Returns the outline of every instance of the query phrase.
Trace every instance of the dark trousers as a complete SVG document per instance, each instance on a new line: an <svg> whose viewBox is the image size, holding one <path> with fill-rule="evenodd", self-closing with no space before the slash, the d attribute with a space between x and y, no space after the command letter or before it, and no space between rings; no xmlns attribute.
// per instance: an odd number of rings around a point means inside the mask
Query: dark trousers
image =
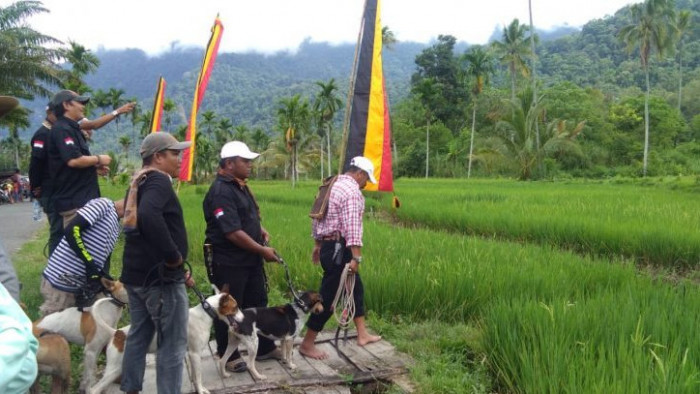
<svg viewBox="0 0 700 394"><path fill-rule="evenodd" d="M231 296L236 300L240 309L244 309L254 307L266 307L268 301L265 282L265 276L263 265L250 266L242 267L217 265L215 261L214 270L215 285L221 290L224 284L228 284ZM228 325L220 320L216 319L214 325L215 333L215 337L217 344L217 351L220 356L224 354L228 344ZM275 349L275 344L272 340L258 335L259 343L257 355L263 355ZM237 349L232 355L228 361L241 357Z"/></svg>
<svg viewBox="0 0 700 394"><path fill-rule="evenodd" d="M48 219L50 227L50 232L48 244L49 248L49 256L51 255L58 245L64 234L63 224L61 215L54 209L53 203L50 195L40 197L39 201Z"/></svg>
<svg viewBox="0 0 700 394"><path fill-rule="evenodd" d="M339 286L342 273L345 266L352 259L352 254L349 248L343 248L343 252L342 260L333 259L336 241L324 241L321 246L320 257L321 265L324 271L319 292L322 295L324 311L319 314L311 314L307 322L307 327L315 331L320 332L333 313L332 308L332 304ZM364 288L359 273L355 273L355 284L353 292L355 305L355 317L359 317L364 316Z"/></svg>

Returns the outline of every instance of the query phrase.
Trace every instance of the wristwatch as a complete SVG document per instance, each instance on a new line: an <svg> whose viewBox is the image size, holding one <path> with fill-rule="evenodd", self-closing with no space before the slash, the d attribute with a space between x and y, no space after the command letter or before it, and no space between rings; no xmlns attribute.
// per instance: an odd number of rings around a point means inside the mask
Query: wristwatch
<svg viewBox="0 0 700 394"><path fill-rule="evenodd" d="M118 117L120 115L118 111L116 110L115 110L111 112L111 115L115 117Z"/></svg>
<svg viewBox="0 0 700 394"><path fill-rule="evenodd" d="M360 256L354 256L351 259L351 260L355 260L359 265L362 261L362 257Z"/></svg>

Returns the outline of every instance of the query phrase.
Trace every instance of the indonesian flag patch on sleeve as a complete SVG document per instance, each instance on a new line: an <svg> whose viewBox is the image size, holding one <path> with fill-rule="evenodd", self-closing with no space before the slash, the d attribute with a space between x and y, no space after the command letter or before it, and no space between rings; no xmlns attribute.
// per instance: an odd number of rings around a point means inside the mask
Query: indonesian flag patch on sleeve
<svg viewBox="0 0 700 394"><path fill-rule="evenodd" d="M74 140L70 137L66 137L64 140L65 145L74 145Z"/></svg>
<svg viewBox="0 0 700 394"><path fill-rule="evenodd" d="M217 219L224 215L224 210L222 208L218 208L214 210L214 214Z"/></svg>
<svg viewBox="0 0 700 394"><path fill-rule="evenodd" d="M44 148L44 142L39 140L35 140L33 144L34 149L35 148L42 149Z"/></svg>

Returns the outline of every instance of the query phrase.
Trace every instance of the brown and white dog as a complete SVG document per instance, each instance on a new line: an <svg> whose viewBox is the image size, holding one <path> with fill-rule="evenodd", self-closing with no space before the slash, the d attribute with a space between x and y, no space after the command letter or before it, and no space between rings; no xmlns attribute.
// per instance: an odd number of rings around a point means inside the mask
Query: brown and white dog
<svg viewBox="0 0 700 394"><path fill-rule="evenodd" d="M36 355L39 373L34 384L30 389L30 393L35 394L39 394L40 390L39 381L42 374L52 376L52 381L51 394L61 394L69 392L71 373L71 361L69 344L65 338L60 335L45 331L38 334L35 330L35 335L38 339L39 345Z"/></svg>
<svg viewBox="0 0 700 394"><path fill-rule="evenodd" d="M99 309L96 302L88 313L79 311L77 307L68 308L62 311L50 314L34 322L35 334L46 331L58 334L64 337L68 342L84 346L84 368L80 386L81 393L93 384L97 365L97 358L111 338L111 331L102 329L95 323L96 316L108 326L115 327L121 317L124 307L128 301L128 294L122 283L117 280L112 281L102 277L102 284L112 297L104 298L105 302ZM55 351L48 346L45 351L50 352ZM55 349L56 353L62 349Z"/></svg>
<svg viewBox="0 0 700 394"><path fill-rule="evenodd" d="M296 365L292 362L293 344L294 340L300 333L303 328L305 319L309 313L323 313L322 299L319 293L308 290L292 303L275 307L268 307L248 308L236 315L234 324L229 327L228 344L225 354L219 361L219 368L221 373L225 378L231 375L225 371L225 363L241 342L245 345L248 352L247 366L253 376L260 381L267 378L258 372L255 365L258 347L258 334L273 340L280 340L283 358L290 369L295 369Z"/></svg>
<svg viewBox="0 0 700 394"><path fill-rule="evenodd" d="M200 303L196 306L189 309L188 328L187 354L190 362L190 374L194 379L195 388L198 394L206 394L210 392L202 385L201 368L201 354L209 340L213 320ZM127 337L129 326L116 330L103 323L100 319L96 319L98 324L106 330L111 330L112 338L107 348L105 372L101 380L88 391L94 394L102 393L112 383L121 376L123 355ZM228 324L232 323L235 315L239 312L236 300L225 291L208 297L206 300L216 313L217 317ZM153 353L157 351L157 339L155 335L149 347L149 352ZM104 301L99 300L96 305Z"/></svg>

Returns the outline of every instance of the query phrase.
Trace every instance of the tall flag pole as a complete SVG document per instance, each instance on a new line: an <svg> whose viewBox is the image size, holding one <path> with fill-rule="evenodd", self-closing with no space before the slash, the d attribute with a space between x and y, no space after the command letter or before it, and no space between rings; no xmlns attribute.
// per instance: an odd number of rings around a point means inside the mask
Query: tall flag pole
<svg viewBox="0 0 700 394"><path fill-rule="evenodd" d="M150 126L150 132L152 133L161 130L161 123L163 112L163 105L166 87L166 83L165 79L161 76L158 83L157 89L154 100L154 104Z"/></svg>
<svg viewBox="0 0 700 394"><path fill-rule="evenodd" d="M191 146L183 151L181 167L179 177L179 181L190 181L191 179L196 148L196 118L199 108L204 96L217 55L219 45L224 28L220 20L218 14L211 30L212 34L206 48L205 54L202 65L196 85L191 113L185 140L193 142Z"/></svg>
<svg viewBox="0 0 700 394"><path fill-rule="evenodd" d="M359 53L353 71L354 77L351 83L352 97L348 128L343 132L347 135L341 161L343 171L347 170L351 159L356 156L365 156L373 162L375 170L374 175L379 183L366 185L365 190L382 191L393 191L393 179L391 149L391 130L388 103L382 65L382 31L380 15L380 0L366 0L358 45Z"/></svg>

